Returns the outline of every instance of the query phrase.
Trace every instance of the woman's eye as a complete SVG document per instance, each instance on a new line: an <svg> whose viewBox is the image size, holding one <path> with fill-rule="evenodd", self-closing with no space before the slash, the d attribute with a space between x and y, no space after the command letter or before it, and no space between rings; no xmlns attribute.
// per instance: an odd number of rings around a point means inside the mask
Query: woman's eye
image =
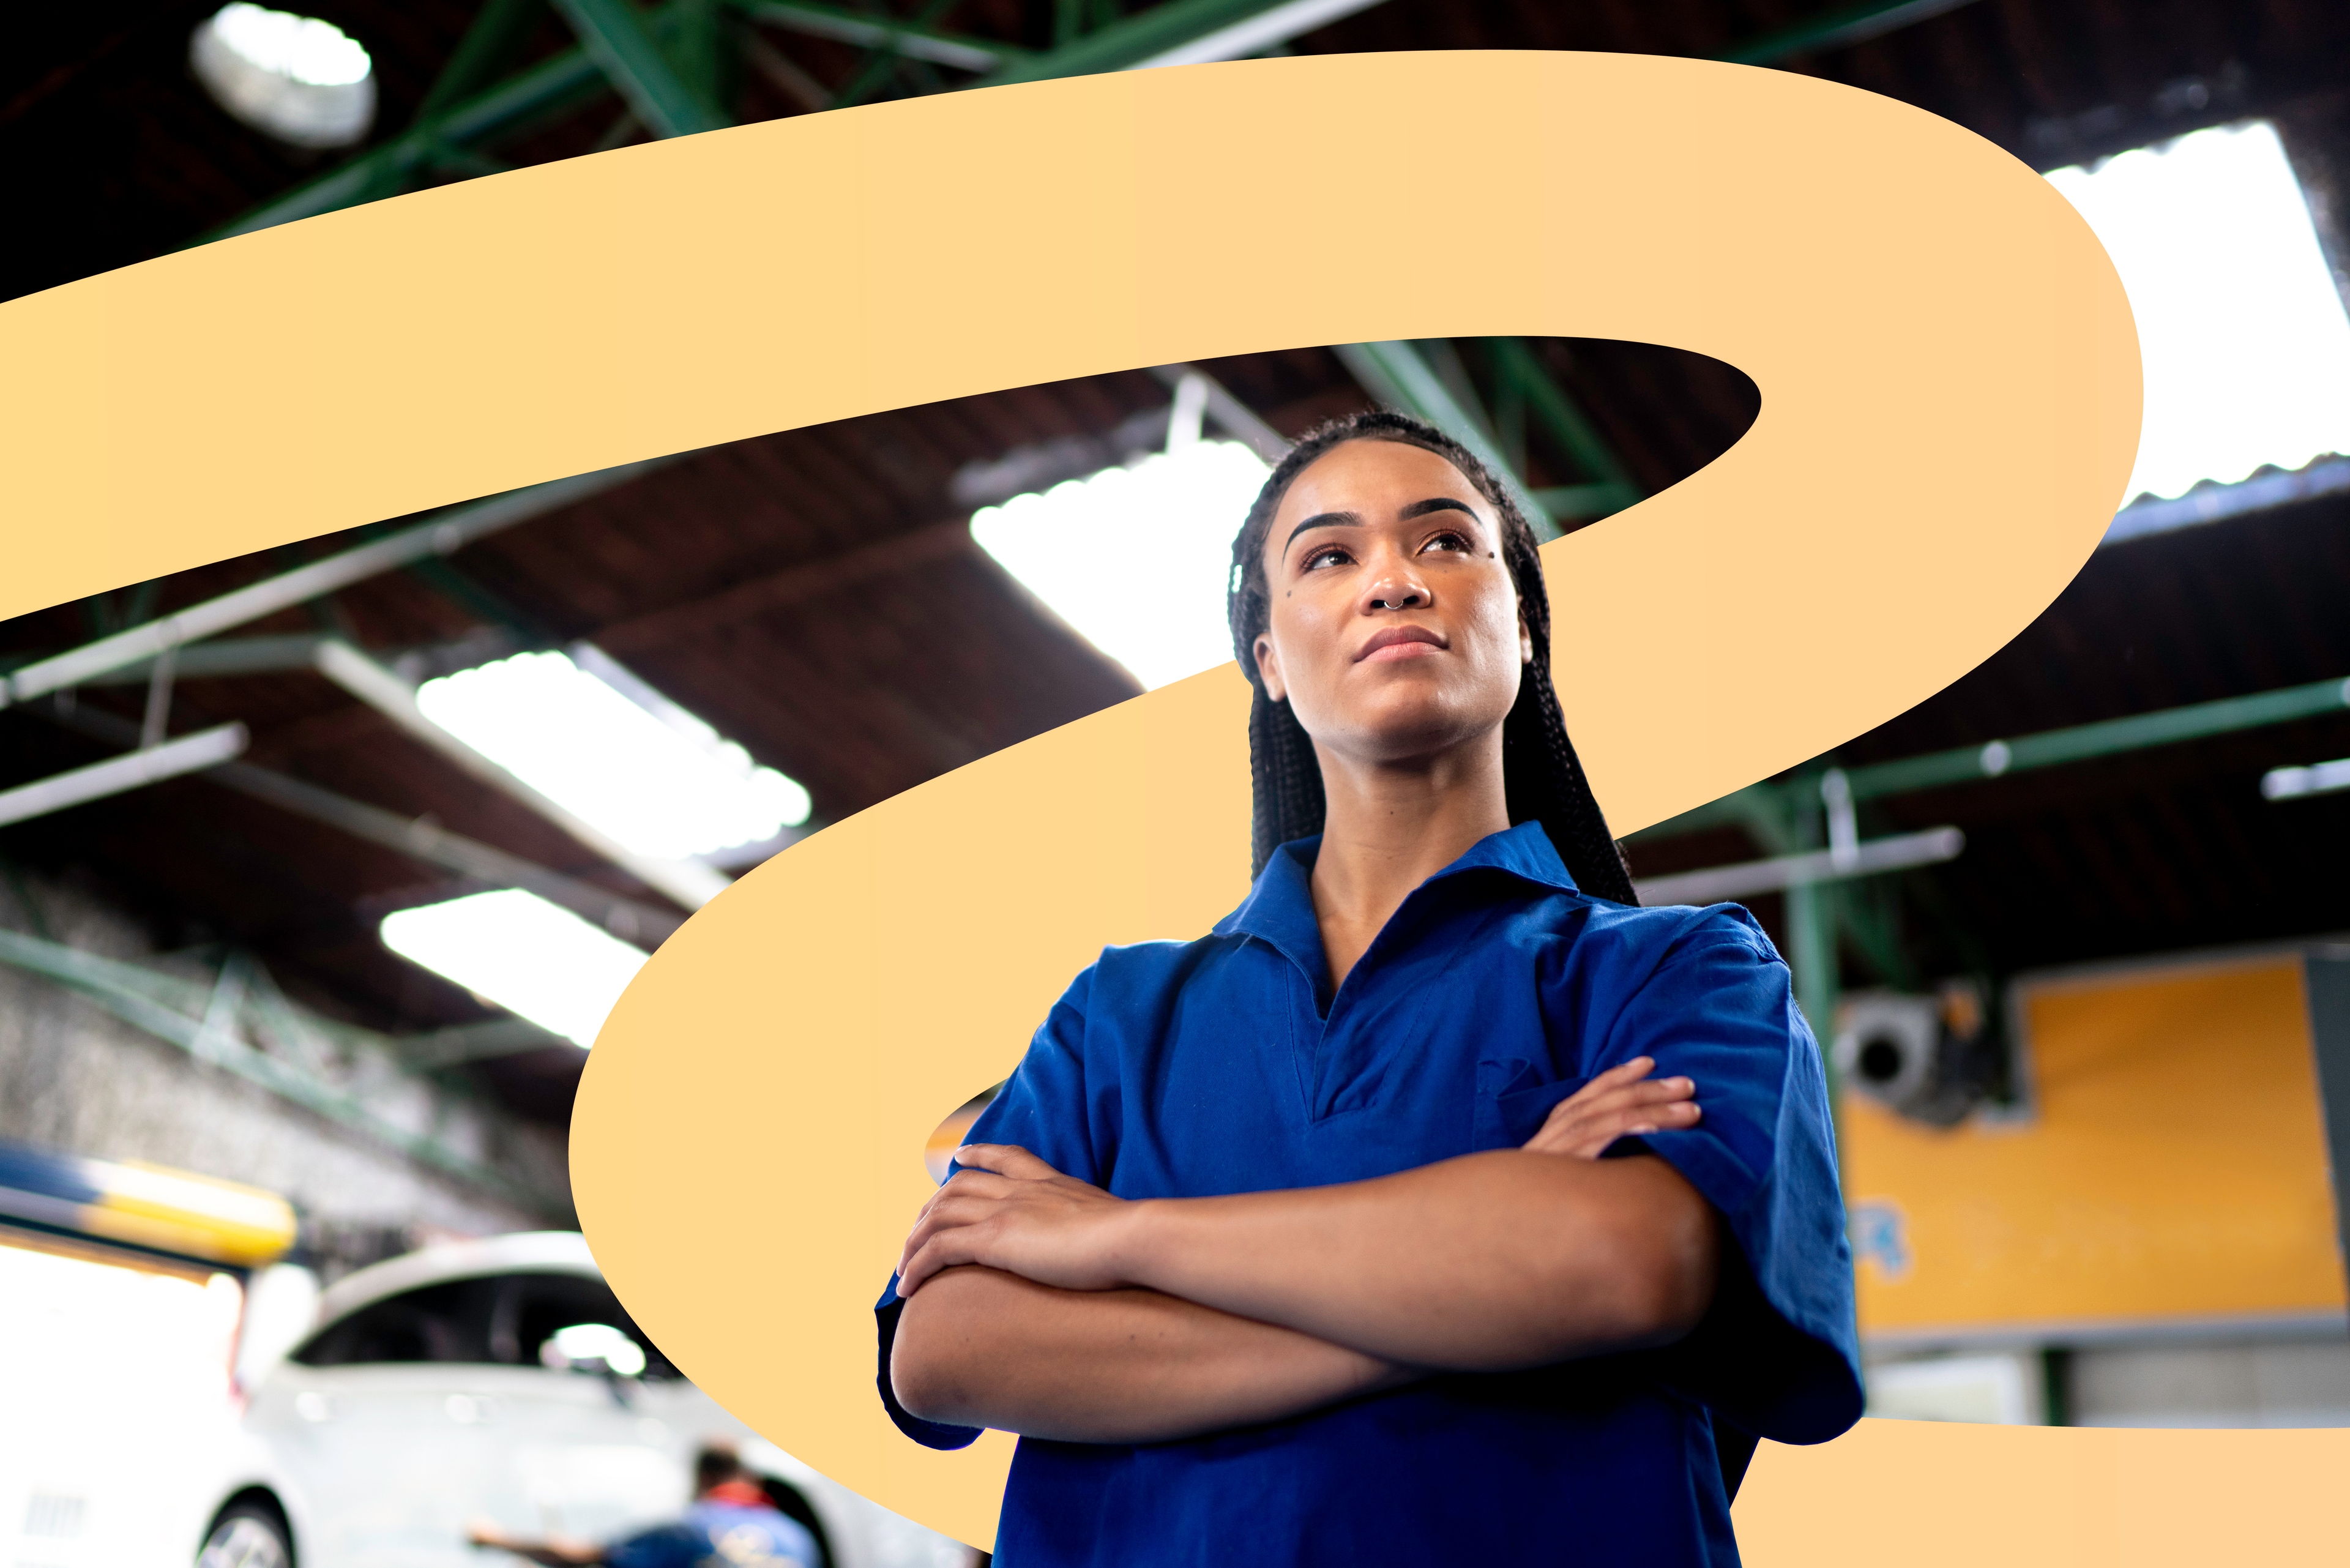
<svg viewBox="0 0 2350 1568"><path fill-rule="evenodd" d="M1336 546L1325 546L1308 556L1303 564L1304 569L1311 571L1329 563L1344 564L1349 558L1343 548Z"/></svg>
<svg viewBox="0 0 2350 1568"><path fill-rule="evenodd" d="M1423 547L1423 552L1438 549L1464 552L1471 548L1466 536L1456 532L1448 531L1433 536Z"/></svg>

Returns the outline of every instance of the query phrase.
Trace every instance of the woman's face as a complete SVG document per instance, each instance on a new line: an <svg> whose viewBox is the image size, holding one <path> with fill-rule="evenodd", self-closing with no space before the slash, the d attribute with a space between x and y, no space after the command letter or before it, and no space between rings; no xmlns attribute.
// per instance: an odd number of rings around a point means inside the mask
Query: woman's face
<svg viewBox="0 0 2350 1568"><path fill-rule="evenodd" d="M1500 556L1500 532L1492 508L1446 459L1417 445L1359 438L1328 451L1295 477L1275 514L1263 549L1271 613L1253 650L1269 695L1288 701L1303 729L1324 749L1367 762L1398 762L1445 753L1498 728L1514 703L1532 648L1509 570Z"/></svg>

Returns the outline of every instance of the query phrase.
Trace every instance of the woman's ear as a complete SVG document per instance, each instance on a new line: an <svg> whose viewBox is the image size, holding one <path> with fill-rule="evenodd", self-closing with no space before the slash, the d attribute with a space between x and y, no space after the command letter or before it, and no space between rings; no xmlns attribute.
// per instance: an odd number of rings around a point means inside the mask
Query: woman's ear
<svg viewBox="0 0 2350 1568"><path fill-rule="evenodd" d="M1268 635L1261 634L1253 640L1253 651L1263 688L1271 700L1278 701L1285 699L1285 686L1282 680L1278 659Z"/></svg>
<svg viewBox="0 0 2350 1568"><path fill-rule="evenodd" d="M1534 660L1534 643L1530 628L1522 608L1518 619L1520 635L1522 665L1531 665Z"/></svg>

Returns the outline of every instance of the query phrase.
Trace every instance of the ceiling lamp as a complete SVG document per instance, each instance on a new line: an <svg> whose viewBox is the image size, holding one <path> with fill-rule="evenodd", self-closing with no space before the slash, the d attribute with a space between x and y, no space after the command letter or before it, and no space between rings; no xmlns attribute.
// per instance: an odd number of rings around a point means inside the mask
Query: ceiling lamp
<svg viewBox="0 0 2350 1568"><path fill-rule="evenodd" d="M328 22L238 1L225 5L193 30L189 49L192 73L220 106L239 120L283 142L307 149L332 149L363 140L372 124L376 93L370 57L362 46Z"/></svg>

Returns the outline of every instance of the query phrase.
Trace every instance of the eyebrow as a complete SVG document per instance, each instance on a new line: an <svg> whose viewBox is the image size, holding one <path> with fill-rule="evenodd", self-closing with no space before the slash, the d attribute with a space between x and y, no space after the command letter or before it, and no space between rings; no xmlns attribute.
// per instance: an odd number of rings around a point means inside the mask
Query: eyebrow
<svg viewBox="0 0 2350 1568"><path fill-rule="evenodd" d="M1299 535L1310 529L1342 526L1363 526L1363 520L1359 514L1348 511L1318 514L1304 520L1294 528L1284 546L1284 555ZM1408 521L1445 510L1460 511L1475 519L1476 514L1464 503L1452 497L1438 496L1414 503L1401 509L1398 520Z"/></svg>

